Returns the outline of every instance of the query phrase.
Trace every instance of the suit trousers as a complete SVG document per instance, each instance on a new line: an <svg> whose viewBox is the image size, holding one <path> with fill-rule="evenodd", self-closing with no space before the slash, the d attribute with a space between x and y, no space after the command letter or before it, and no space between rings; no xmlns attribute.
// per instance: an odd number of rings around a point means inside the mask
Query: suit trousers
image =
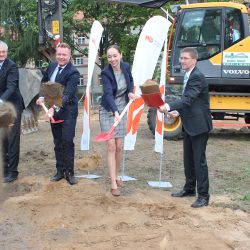
<svg viewBox="0 0 250 250"><path fill-rule="evenodd" d="M62 174L66 172L74 174L74 156L75 152L74 147L74 142L73 142L75 135L76 119L69 119L65 120L61 123L51 124L51 128L53 136L54 142L55 147L54 148L56 160L56 164L57 172Z"/></svg>
<svg viewBox="0 0 250 250"><path fill-rule="evenodd" d="M3 150L4 170L4 176L6 176L9 174L18 175L18 168L20 152L20 140L21 120L21 115L22 111L16 109L17 111L17 116L14 122L13 126L11 126L10 130L6 132L3 142Z"/></svg>
<svg viewBox="0 0 250 250"><path fill-rule="evenodd" d="M184 132L183 148L184 152L184 169L186 180L185 187L184 185L184 190L191 191L191 192L195 191L196 185L197 183L197 192L199 197L209 198L209 185L208 168L206 158L206 148L209 135L208 132L200 134L195 136L191 136Z"/></svg>

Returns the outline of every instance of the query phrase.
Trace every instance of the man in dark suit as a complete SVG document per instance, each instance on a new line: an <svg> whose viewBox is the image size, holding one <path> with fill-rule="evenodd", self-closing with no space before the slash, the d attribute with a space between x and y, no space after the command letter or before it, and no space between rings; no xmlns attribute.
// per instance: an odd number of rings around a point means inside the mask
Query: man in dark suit
<svg viewBox="0 0 250 250"><path fill-rule="evenodd" d="M50 108L50 112L53 116L55 120L64 120L60 123L51 123L51 128L53 136L55 148L54 146L57 172L52 179L52 181L59 181L65 177L69 184L73 185L77 183L74 176L74 144L75 130L78 113L78 101L76 96L77 86L80 80L80 75L78 71L70 61L71 57L71 50L68 44L62 43L58 45L56 52L56 62L52 62L49 66L43 77L42 82L43 83L48 81L61 83L64 87L63 95L62 100L62 107L53 109L54 108ZM37 104L40 105L44 102L44 98L42 96L37 100Z"/></svg>
<svg viewBox="0 0 250 250"><path fill-rule="evenodd" d="M17 66L14 62L7 58L8 52L8 47L6 43L0 40L0 105L4 102L9 102L13 104L15 108L17 115L13 125L10 130L6 135L3 141L3 149L4 171L4 182L11 182L17 179L18 175L18 168L20 149L20 138L21 116L24 107L22 98L19 89L19 74Z"/></svg>
<svg viewBox="0 0 250 250"><path fill-rule="evenodd" d="M184 132L183 148L184 150L184 169L186 180L183 190L172 194L173 197L178 197L195 196L196 192L196 184L197 186L198 198L191 206L195 208L208 205L209 201L209 184L208 169L206 159L206 148L210 130L212 130L212 122L209 105L208 85L204 76L196 66L198 54L195 48L184 48L181 52L180 60L182 68L185 72L182 99L168 103L160 107L160 111L163 112L170 111L169 115L173 117L181 116Z"/></svg>

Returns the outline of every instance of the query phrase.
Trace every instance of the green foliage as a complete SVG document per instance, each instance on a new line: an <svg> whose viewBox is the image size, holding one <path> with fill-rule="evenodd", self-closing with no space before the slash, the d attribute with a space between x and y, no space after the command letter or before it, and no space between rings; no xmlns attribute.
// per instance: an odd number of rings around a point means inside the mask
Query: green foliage
<svg viewBox="0 0 250 250"><path fill-rule="evenodd" d="M84 55L87 55L87 51L77 47L74 41L74 34L88 37L93 21L97 20L101 22L104 28L103 37L100 46L99 54L101 59L101 68L106 64L106 50L108 46L115 43L119 45L123 53L123 59L131 63L133 60L134 51L138 40L140 31L148 19L152 16L158 14L163 14L160 10L151 9L121 4L112 4L97 0L70 0L67 11L63 13L63 24L64 40L77 49ZM40 58L38 40L38 31L36 9L36 0L1 0L0 11L0 26L4 28L4 32L0 35L0 39L8 43L9 47L9 56L21 66L25 65L28 60L33 60L37 63ZM84 20L75 20L73 17L77 11L84 11Z"/></svg>
<svg viewBox="0 0 250 250"><path fill-rule="evenodd" d="M250 201L250 193L248 193L244 195L243 200L248 201Z"/></svg>
<svg viewBox="0 0 250 250"><path fill-rule="evenodd" d="M101 68L106 63L105 59L106 49L112 44L117 44L120 46L123 53L123 59L131 63L133 59L133 53L135 49L137 41L139 37L139 33L145 23L152 15L161 13L157 10L156 10L133 6L130 5L105 3L104 1L88 0L72 0L67 16L64 16L64 29L66 34L72 27L80 34L88 35L92 24L94 20L100 21L104 28L103 37L102 41L101 41L99 54L101 59ZM80 10L84 12L84 19L80 21L72 19L74 13ZM70 39L69 35L66 39Z"/></svg>
<svg viewBox="0 0 250 250"><path fill-rule="evenodd" d="M31 59L35 59L35 60L39 58L38 47L38 34L37 30L36 9L36 1L24 0L2 0L0 7L0 26L4 28L4 32L0 35L0 39L5 41L9 47L9 57L15 61L21 66L25 65L27 61Z"/></svg>

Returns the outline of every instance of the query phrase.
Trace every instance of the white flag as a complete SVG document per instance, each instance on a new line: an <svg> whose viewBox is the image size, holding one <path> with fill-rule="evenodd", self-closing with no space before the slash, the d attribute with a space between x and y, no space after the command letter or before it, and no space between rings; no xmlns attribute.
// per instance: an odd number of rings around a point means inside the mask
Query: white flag
<svg viewBox="0 0 250 250"><path fill-rule="evenodd" d="M147 21L140 35L136 48L132 70L132 74L134 79L135 89L135 94L139 96L141 95L141 92L139 86L143 84L147 79L152 79L154 71L166 37L169 27L171 24L167 19L161 16L154 16ZM142 112L144 105L144 100L140 97L132 103L128 112L127 129L127 134L125 138L124 145L124 150L134 150L136 140L137 132Z"/></svg>
<svg viewBox="0 0 250 250"><path fill-rule="evenodd" d="M159 112L159 110L157 110L156 116L155 139L155 146L154 150L159 153L163 153L163 147L164 127L164 113ZM161 71L160 83L159 87L162 95L162 99L165 100L165 92L166 74L166 70L167 62L166 64L167 54L167 48L168 40L166 36L166 38L164 47L163 58L162 56Z"/></svg>
<svg viewBox="0 0 250 250"><path fill-rule="evenodd" d="M94 21L91 30L89 42L88 61L88 79L87 83L86 92L84 103L83 124L83 131L81 141L81 150L89 150L90 142L90 113L89 115L90 107L90 90L93 73L96 60L99 46L100 42L102 36L103 28L99 21Z"/></svg>

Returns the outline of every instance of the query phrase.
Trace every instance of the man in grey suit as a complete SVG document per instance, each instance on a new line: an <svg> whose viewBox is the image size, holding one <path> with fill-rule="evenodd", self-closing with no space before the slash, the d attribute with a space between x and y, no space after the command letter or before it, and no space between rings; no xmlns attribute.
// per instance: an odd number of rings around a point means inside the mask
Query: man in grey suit
<svg viewBox="0 0 250 250"><path fill-rule="evenodd" d="M195 196L197 187L198 199L190 206L196 208L208 205L209 201L209 183L208 170L206 158L206 149L209 133L212 129L212 122L209 105L208 85L204 76L196 66L198 55L196 49L188 47L190 48L184 48L181 52L180 61L182 68L185 72L182 98L176 101L167 103L159 108L161 112L169 111L169 115L173 117L181 116L184 133L183 147L184 153L184 169L186 180L183 190L172 194L173 197L178 197Z"/></svg>

